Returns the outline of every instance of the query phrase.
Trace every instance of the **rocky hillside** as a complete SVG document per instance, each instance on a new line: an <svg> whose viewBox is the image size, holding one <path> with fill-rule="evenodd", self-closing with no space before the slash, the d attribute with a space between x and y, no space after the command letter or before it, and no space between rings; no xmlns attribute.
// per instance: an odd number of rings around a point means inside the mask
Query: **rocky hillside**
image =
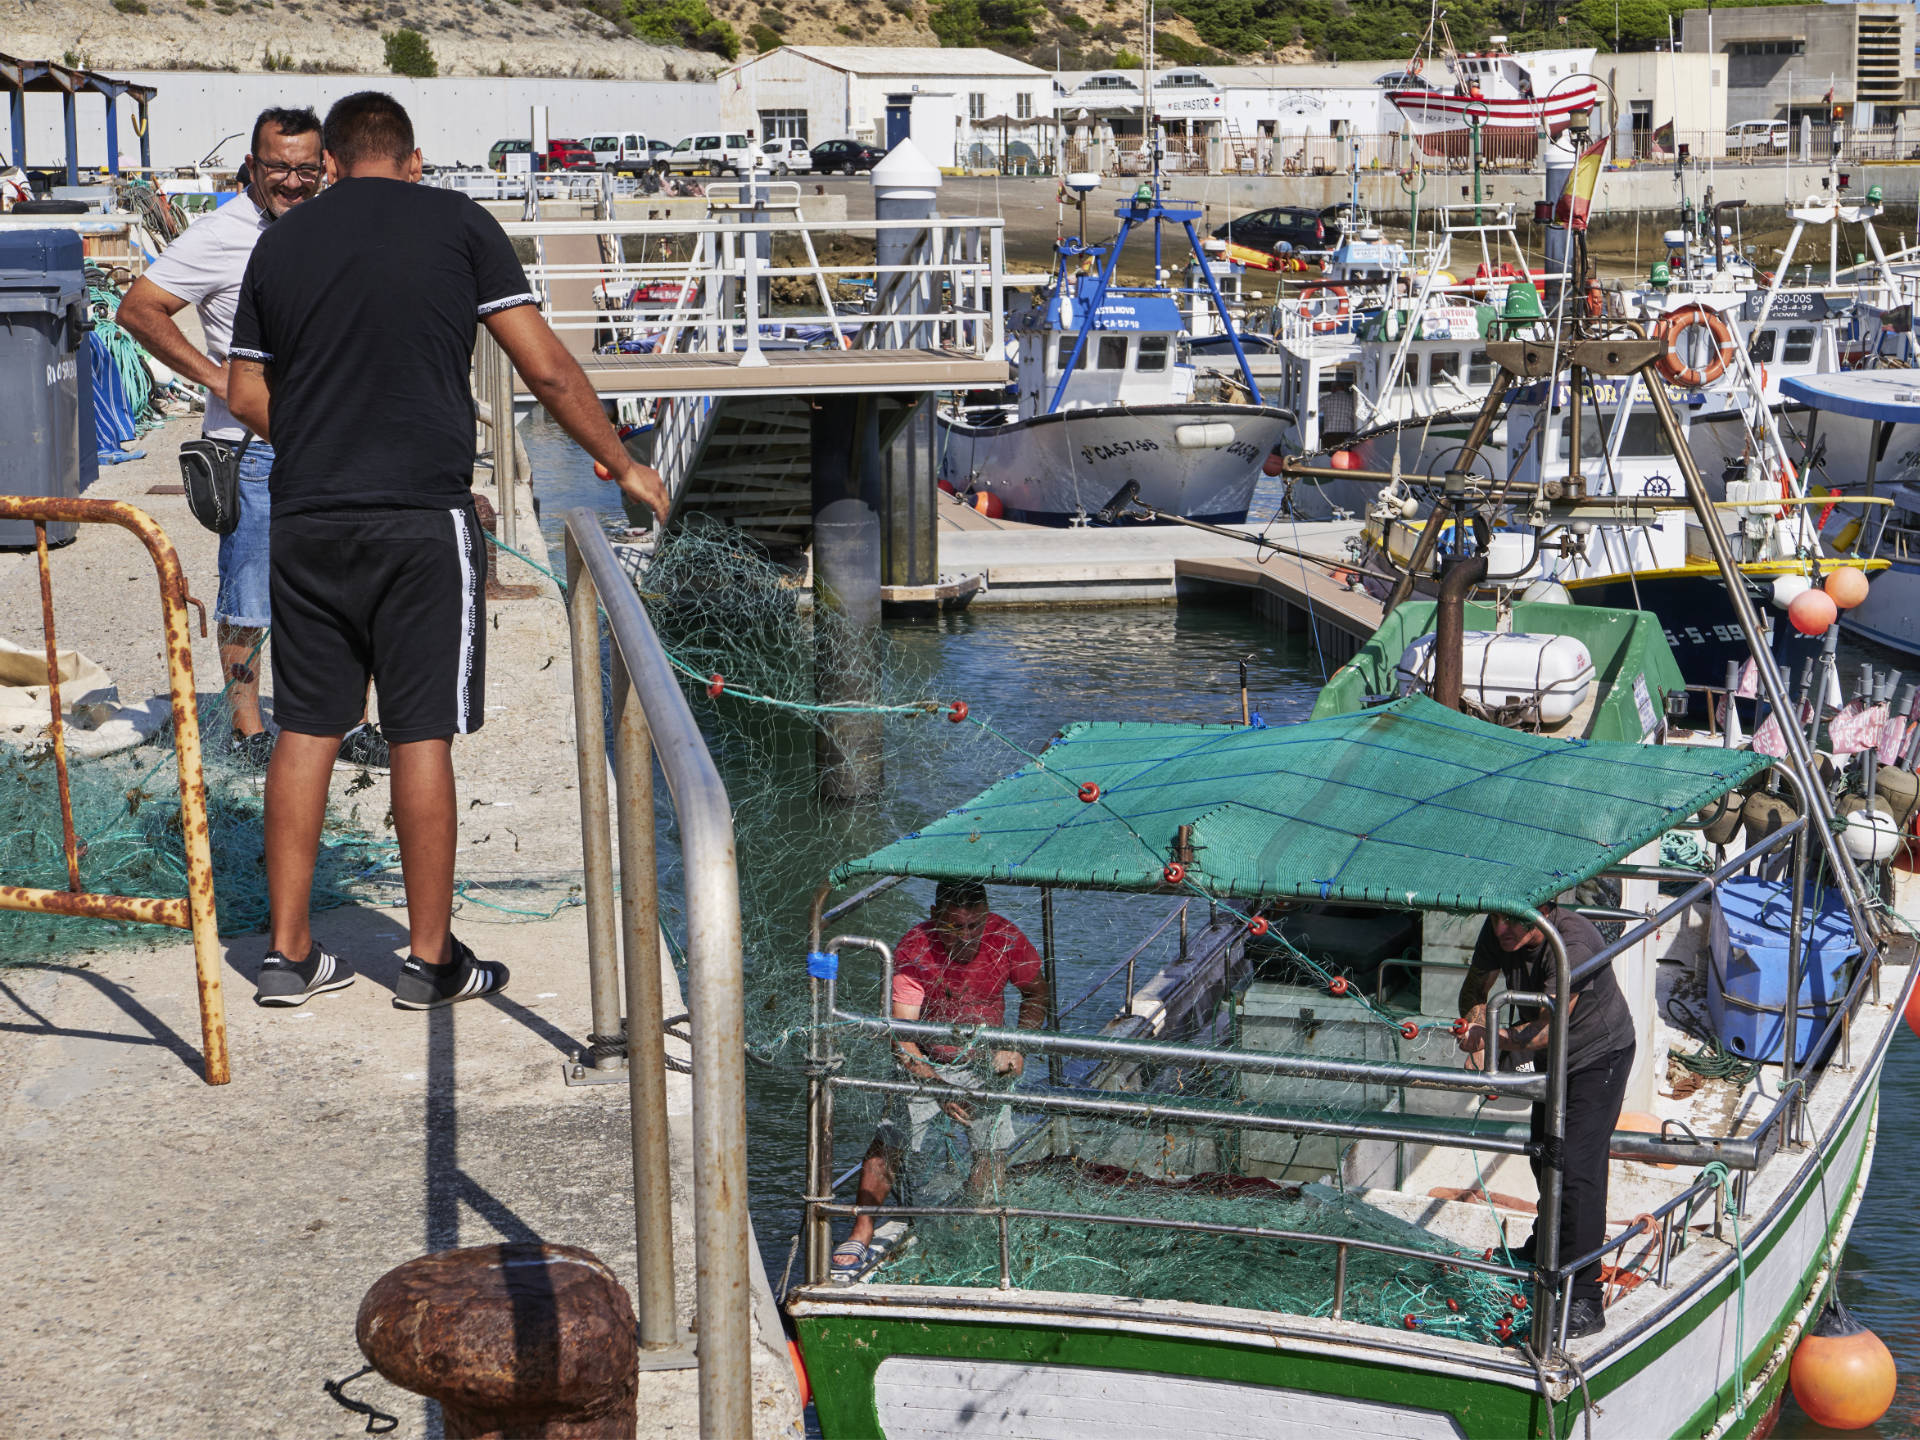
<svg viewBox="0 0 1920 1440"><path fill-rule="evenodd" d="M388 71L386 37L406 27L424 36L440 75L569 76L604 79L699 79L725 66L726 34L698 0L623 6L618 0L359 0L0 0L0 50L24 57L53 59L105 70L209 70L379 74ZM652 22L646 35L629 10Z"/></svg>
<svg viewBox="0 0 1920 1440"><path fill-rule="evenodd" d="M439 73L653 79L698 78L734 60L788 44L986 46L1048 68L1084 69L1138 65L1144 49L1142 0L0 0L0 50L116 69L215 69L379 73L387 68L387 37L405 28L424 36ZM1429 0L1157 0L1157 52L1162 64L1219 62L1266 63L1406 58L1429 25ZM1554 44L1641 50L1666 37L1669 18L1706 0L1453 0L1445 15L1454 40L1465 48L1505 32L1518 49Z"/></svg>

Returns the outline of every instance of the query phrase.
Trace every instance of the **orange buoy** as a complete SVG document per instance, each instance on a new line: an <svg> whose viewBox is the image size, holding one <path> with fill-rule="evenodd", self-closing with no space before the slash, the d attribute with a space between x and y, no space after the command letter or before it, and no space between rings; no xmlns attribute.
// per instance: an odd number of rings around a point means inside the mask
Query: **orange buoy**
<svg viewBox="0 0 1920 1440"><path fill-rule="evenodd" d="M980 490L975 493L973 505L977 512L989 518L1001 518L1004 513L1003 503L998 496L987 490Z"/></svg>
<svg viewBox="0 0 1920 1440"><path fill-rule="evenodd" d="M1809 636L1823 635L1837 619L1838 607L1833 599L1822 589L1809 589L1795 597L1788 607L1788 617L1796 631Z"/></svg>
<svg viewBox="0 0 1920 1440"><path fill-rule="evenodd" d="M1349 470L1359 468L1359 457L1354 451L1342 449L1332 452L1330 459L1330 467L1337 470Z"/></svg>
<svg viewBox="0 0 1920 1440"><path fill-rule="evenodd" d="M1826 575L1823 587L1825 592L1839 609L1850 609L1859 605L1867 598L1869 581L1865 573L1855 566L1843 566Z"/></svg>
<svg viewBox="0 0 1920 1440"><path fill-rule="evenodd" d="M811 1400L810 1380L797 1341L789 1339L788 1348L796 1379L801 1403L803 1409Z"/></svg>
<svg viewBox="0 0 1920 1440"><path fill-rule="evenodd" d="M1816 1424L1840 1430L1860 1430L1877 1422L1890 1407L1897 1384L1897 1369L1885 1343L1851 1316L1836 1294L1816 1325L1802 1337L1793 1355L1789 1375L1793 1398Z"/></svg>
<svg viewBox="0 0 1920 1440"><path fill-rule="evenodd" d="M1616 1123L1615 1130L1637 1133L1658 1134L1662 1133L1662 1123L1658 1117L1642 1112L1630 1112L1622 1111ZM1674 1169L1673 1164L1668 1162L1646 1162L1663 1169Z"/></svg>
<svg viewBox="0 0 1920 1440"><path fill-rule="evenodd" d="M1270 453L1263 462L1262 468L1263 474L1269 477L1276 477L1283 473L1284 467L1284 457L1277 453Z"/></svg>
<svg viewBox="0 0 1920 1440"><path fill-rule="evenodd" d="M1904 1012L1904 1017L1909 1027L1916 1035L1920 1035L1920 984L1910 994Z"/></svg>
<svg viewBox="0 0 1920 1440"><path fill-rule="evenodd" d="M943 478L937 481L937 488L940 492L948 495L952 495L956 494L955 488L949 480Z"/></svg>

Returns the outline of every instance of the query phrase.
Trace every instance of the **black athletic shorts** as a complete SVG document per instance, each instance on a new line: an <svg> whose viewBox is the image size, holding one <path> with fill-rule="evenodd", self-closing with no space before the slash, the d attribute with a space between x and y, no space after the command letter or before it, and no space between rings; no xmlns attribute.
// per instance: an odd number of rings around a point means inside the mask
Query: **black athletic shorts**
<svg viewBox="0 0 1920 1440"><path fill-rule="evenodd" d="M381 509L275 516L271 528L274 718L282 728L299 734L337 735L353 728L362 718L369 677L378 688L380 726L391 743L405 743L475 732L483 722L485 634L483 622L484 542L471 502L452 509Z"/></svg>

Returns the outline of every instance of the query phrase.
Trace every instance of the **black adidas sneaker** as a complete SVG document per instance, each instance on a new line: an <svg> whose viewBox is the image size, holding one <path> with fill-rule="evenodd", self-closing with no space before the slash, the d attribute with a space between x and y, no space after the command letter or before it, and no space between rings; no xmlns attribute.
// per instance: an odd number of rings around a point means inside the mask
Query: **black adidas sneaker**
<svg viewBox="0 0 1920 1440"><path fill-rule="evenodd" d="M510 979L508 969L503 963L479 961L469 948L455 938L449 937L454 960L444 965L428 965L412 954L404 963L394 988L393 1007L412 1010L426 1010L492 994L504 989Z"/></svg>
<svg viewBox="0 0 1920 1440"><path fill-rule="evenodd" d="M345 988L354 982L355 974L345 962L323 950L316 941L304 961L294 962L276 950L266 956L257 978L255 1001L257 1005L287 1007L298 1006L315 994Z"/></svg>

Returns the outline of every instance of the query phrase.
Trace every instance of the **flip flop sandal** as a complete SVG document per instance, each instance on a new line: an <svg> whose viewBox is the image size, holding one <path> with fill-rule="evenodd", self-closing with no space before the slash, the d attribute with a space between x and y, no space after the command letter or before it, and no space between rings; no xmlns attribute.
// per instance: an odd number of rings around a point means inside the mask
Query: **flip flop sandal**
<svg viewBox="0 0 1920 1440"><path fill-rule="evenodd" d="M841 1243L833 1252L831 1259L831 1272L835 1279L851 1279L857 1275L866 1262L870 1247L860 1242L848 1240Z"/></svg>

